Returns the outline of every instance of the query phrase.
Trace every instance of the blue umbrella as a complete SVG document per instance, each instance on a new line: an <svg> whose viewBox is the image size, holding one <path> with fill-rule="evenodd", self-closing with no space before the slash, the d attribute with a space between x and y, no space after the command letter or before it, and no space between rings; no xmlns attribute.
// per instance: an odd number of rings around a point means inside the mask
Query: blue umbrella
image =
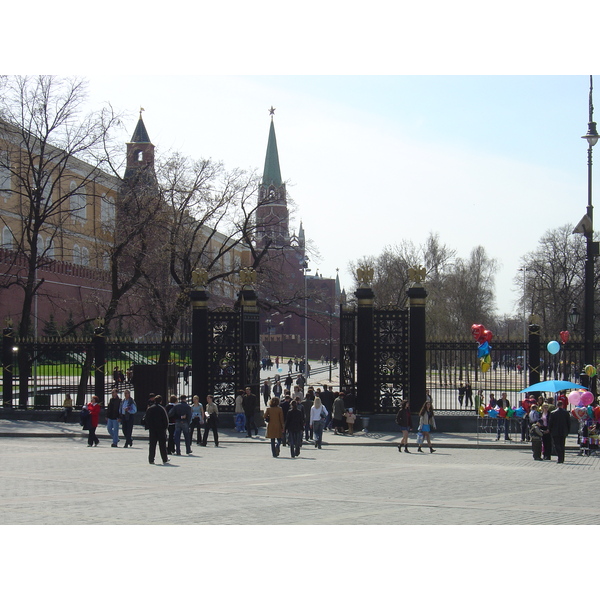
<svg viewBox="0 0 600 600"><path fill-rule="evenodd" d="M562 390L575 389L587 389L585 386L567 381L553 380L547 380L532 385L520 391L519 393L523 393L541 391L546 391L555 393Z"/></svg>

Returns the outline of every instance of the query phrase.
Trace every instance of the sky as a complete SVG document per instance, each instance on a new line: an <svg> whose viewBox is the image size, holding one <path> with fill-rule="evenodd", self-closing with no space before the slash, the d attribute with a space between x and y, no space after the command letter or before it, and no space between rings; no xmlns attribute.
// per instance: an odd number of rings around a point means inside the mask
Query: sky
<svg viewBox="0 0 600 600"><path fill-rule="evenodd" d="M589 75L552 76L462 75L337 76L283 75L279 76L155 75L89 75L90 103L96 107L107 101L128 115L122 143L129 141L142 106L145 125L158 153L176 150L194 158L222 160L226 167L263 170L270 121L269 107L276 107L274 118L282 175L296 206L291 226L296 231L301 220L307 237L313 241L320 255L310 266L327 278L339 274L342 285L349 291L353 285L348 262L379 254L387 247L409 240L420 246L430 233L438 234L441 242L465 259L478 244L484 246L489 257L497 259L496 294L498 314L514 314L518 308L521 256L535 249L545 231L580 221L587 203L587 143L581 139L588 127ZM600 107L600 77L596 77L598 93Z"/></svg>
<svg viewBox="0 0 600 600"><path fill-rule="evenodd" d="M107 0L101 9L59 0L62 11L41 7L40 18L30 19L25 6L7 6L7 19L26 19L27 45L18 27L5 30L5 44L21 48L6 65L9 73L53 73L84 76L90 82L90 104L96 108L106 101L127 115L123 144L133 132L141 106L149 136L159 152L179 151L193 158L214 158L229 168L263 169L271 107L275 107L275 123L282 174L297 208L291 227L302 225L321 256L310 267L329 278L339 274L343 288L352 289L349 261L380 254L384 248L408 240L419 246L431 232L464 259L479 244L500 264L496 279L497 314L513 314L517 309L520 260L548 230L580 221L587 202L587 143L580 138L587 132L589 75L598 71L596 36L584 34L585 25L600 18L600 5L574 0L567 9L534 0L508 0L499 6L466 0L412 4L375 0L368 5L321 0L287 5L268 0L192 4L173 0L167 8ZM73 33L84 27L74 46Z"/></svg>

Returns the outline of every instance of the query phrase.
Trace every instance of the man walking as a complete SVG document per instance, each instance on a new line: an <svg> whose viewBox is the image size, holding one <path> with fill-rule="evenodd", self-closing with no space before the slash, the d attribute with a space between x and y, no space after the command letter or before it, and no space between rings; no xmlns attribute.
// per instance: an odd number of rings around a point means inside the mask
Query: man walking
<svg viewBox="0 0 600 600"><path fill-rule="evenodd" d="M558 458L557 463L564 463L566 438L570 431L570 415L563 407L563 400L558 400L557 404L558 408L550 413L548 420L549 429Z"/></svg>
<svg viewBox="0 0 600 600"><path fill-rule="evenodd" d="M270 378L267 378L264 382L261 388L261 391L265 405L268 405L271 395L271 389Z"/></svg>
<svg viewBox="0 0 600 600"><path fill-rule="evenodd" d="M191 422L192 410L187 401L187 397L181 394L179 403L174 405L170 410L169 417L175 420L174 436L175 454L179 456L181 455L180 449L181 433L183 432L186 448L186 454L192 454L189 426ZM172 400L177 398L171 396Z"/></svg>
<svg viewBox="0 0 600 600"><path fill-rule="evenodd" d="M324 429L328 429L331 427L332 419L332 414L334 398L334 394L329 388L327 384L323 384L323 390L320 395L321 400L326 409L328 414Z"/></svg>
<svg viewBox="0 0 600 600"><path fill-rule="evenodd" d="M250 387L246 387L245 390L246 394L243 399L242 403L244 412L246 419L246 423L247 437L252 437L251 432L253 428L255 431L255 435L258 436L258 429L255 423L255 412L257 408L257 398L252 392Z"/></svg>
<svg viewBox="0 0 600 600"><path fill-rule="evenodd" d="M154 403L149 406L145 414L145 425L149 433L149 463L154 465L156 449L156 444L158 443L161 457L164 465L168 463L168 459L166 443L166 439L169 422L168 416L166 411L162 404L162 397L158 395L154 397Z"/></svg>
<svg viewBox="0 0 600 600"><path fill-rule="evenodd" d="M121 403L121 399L118 395L117 389L113 389L111 393L111 397L108 403L106 416L107 420L107 430L112 439L111 447L118 447L119 435L119 420L120 416L119 411Z"/></svg>

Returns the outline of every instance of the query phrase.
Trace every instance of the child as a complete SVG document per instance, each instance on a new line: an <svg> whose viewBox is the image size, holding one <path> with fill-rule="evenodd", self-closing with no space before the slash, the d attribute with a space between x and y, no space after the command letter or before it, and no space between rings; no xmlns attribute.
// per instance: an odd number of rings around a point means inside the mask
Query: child
<svg viewBox="0 0 600 600"><path fill-rule="evenodd" d="M353 436L353 432L354 424L356 419L356 415L353 412L353 408L349 408L344 414L348 428L348 433Z"/></svg>
<svg viewBox="0 0 600 600"><path fill-rule="evenodd" d="M542 440L544 432L542 430L538 422L534 422L531 426L530 431L530 437L531 439L533 456L534 460L542 460Z"/></svg>

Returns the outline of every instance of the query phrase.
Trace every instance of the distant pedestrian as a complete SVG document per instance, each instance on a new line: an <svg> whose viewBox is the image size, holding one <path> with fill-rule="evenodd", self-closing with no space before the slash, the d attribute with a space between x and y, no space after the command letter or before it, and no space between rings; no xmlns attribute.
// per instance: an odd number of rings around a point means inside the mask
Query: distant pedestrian
<svg viewBox="0 0 600 600"><path fill-rule="evenodd" d="M470 383L465 384L465 407L466 409L469 405L472 409L473 405L473 392L472 387Z"/></svg>
<svg viewBox="0 0 600 600"><path fill-rule="evenodd" d="M188 405L186 395L181 395L179 403L175 404L169 411L169 419L174 418L175 422L174 435L174 442L175 454L180 457L181 453L180 446L181 442L181 435L183 432L187 455L192 454L190 433L189 428L192 417L192 410L189 404Z"/></svg>
<svg viewBox="0 0 600 600"><path fill-rule="evenodd" d="M542 461L542 442L543 432L536 421L530 428L530 436L532 447L532 452L534 460L538 461Z"/></svg>
<svg viewBox="0 0 600 600"><path fill-rule="evenodd" d="M354 412L352 407L350 407L344 414L349 435L353 435L354 431L354 425L356 420L356 416Z"/></svg>
<svg viewBox="0 0 600 600"><path fill-rule="evenodd" d="M334 393L330 390L328 384L323 384L323 390L320 395L321 400L328 412L327 420L324 426L324 430L330 428L332 421L333 416L332 413L334 398Z"/></svg>
<svg viewBox="0 0 600 600"><path fill-rule="evenodd" d="M118 447L119 437L119 424L121 399L118 394L117 389L116 388L111 391L111 397L108 403L106 415L107 423L107 430L112 439L111 447Z"/></svg>
<svg viewBox="0 0 600 600"><path fill-rule="evenodd" d="M197 436L197 445L201 445L202 431L202 427L204 424L204 409L201 403L198 395L194 395L193 398L191 408L192 414L190 426L190 443L192 443L194 430L196 430Z"/></svg>
<svg viewBox="0 0 600 600"><path fill-rule="evenodd" d="M126 389L124 392L124 397L120 405L119 411L121 422L122 431L125 438L125 448L132 447L132 435L134 423L134 416L137 412L137 406L130 394L130 390Z"/></svg>
<svg viewBox="0 0 600 600"><path fill-rule="evenodd" d="M563 407L564 404L562 400L557 400L557 409L550 413L549 418L549 429L556 452L557 456L557 463L564 463L566 438L570 432L571 420L569 413Z"/></svg>
<svg viewBox="0 0 600 600"><path fill-rule="evenodd" d="M175 451L174 432L175 434L175 415L171 412L173 408L177 403L177 399L176 395L170 395L169 402L165 408L168 416L169 421L168 428L168 434L167 451L171 456Z"/></svg>
<svg viewBox="0 0 600 600"><path fill-rule="evenodd" d="M409 400L402 400L401 406L396 416L396 422L399 426L403 436L401 442L398 446L398 451L401 452L403 446L405 452L409 454L408 445L408 435L411 429L412 421L410 410Z"/></svg>
<svg viewBox="0 0 600 600"><path fill-rule="evenodd" d="M269 401L269 405L266 409L264 415L265 422L267 423L266 434L266 438L270 438L272 455L275 458L279 456L282 440L284 428L284 417L282 408L279 405L279 399L274 397Z"/></svg>
<svg viewBox="0 0 600 600"><path fill-rule="evenodd" d="M338 396L334 401L333 406L333 418L334 434L344 434L344 413L346 412L344 400L344 393L340 392Z"/></svg>
<svg viewBox="0 0 600 600"><path fill-rule="evenodd" d="M313 405L310 410L310 425L311 429L314 434L314 443L316 448L321 449L322 445L322 440L324 425L328 415L328 411L323 405L320 398L316 397Z"/></svg>
<svg viewBox="0 0 600 600"><path fill-rule="evenodd" d="M312 388L308 389L305 399L301 400L299 405L304 415L305 423L304 437L306 441L313 440L313 431L311 427L312 423L310 419L312 406L315 400L314 392L311 392ZM297 395L295 395L295 399L299 400L298 399Z"/></svg>
<svg viewBox="0 0 600 600"><path fill-rule="evenodd" d="M88 438L88 447L98 446L99 440L96 434L96 429L99 423L99 419L101 408L98 396L93 395L90 403L88 403L87 408L89 412L90 419L89 423Z"/></svg>
<svg viewBox="0 0 600 600"><path fill-rule="evenodd" d="M261 387L261 394L262 394L265 406L267 405L271 396L271 387L270 378L267 378L263 383Z"/></svg>
<svg viewBox="0 0 600 600"><path fill-rule="evenodd" d="M61 417L64 423L70 423L70 416L72 412L73 408L73 402L71 396L67 393L64 400L63 405L63 410L61 414Z"/></svg>
<svg viewBox="0 0 600 600"><path fill-rule="evenodd" d="M246 431L246 418L244 412L243 403L243 399L245 395L244 390L239 390L235 400L234 417L235 429L237 433L242 433Z"/></svg>
<svg viewBox="0 0 600 600"><path fill-rule="evenodd" d="M219 414L217 405L214 403L214 399L212 395L207 395L207 403L205 409L205 429L202 444L202 446L206 446L208 438L209 431L212 430L213 434L214 443L217 448L219 446L218 427L218 414Z"/></svg>
<svg viewBox="0 0 600 600"><path fill-rule="evenodd" d="M252 392L250 387L247 387L245 391L246 393L243 399L243 406L246 422L247 437L252 437L252 429L256 430L254 435L258 436L258 429L255 423L255 413L258 408L257 403L257 398Z"/></svg>
<svg viewBox="0 0 600 600"><path fill-rule="evenodd" d="M167 453L167 443L166 443L169 421L167 413L165 409L162 405L163 399L159 394L153 397L154 403L149 406L145 414L145 425L149 433L149 463L154 464L155 460L156 446L158 442L159 449L163 464L167 464L169 461Z"/></svg>
<svg viewBox="0 0 600 600"><path fill-rule="evenodd" d="M433 407L431 401L426 401L423 405L419 413L419 430L429 446L430 453L436 452L432 446L430 435L431 430L436 428ZM421 447L423 443L418 443L418 452L423 452Z"/></svg>
<svg viewBox="0 0 600 600"><path fill-rule="evenodd" d="M290 448L291 457L294 458L299 456L301 447L302 435L304 427L304 420L302 412L299 410L297 402L298 401L292 400L287 415L285 422L285 428L288 434L288 440Z"/></svg>

